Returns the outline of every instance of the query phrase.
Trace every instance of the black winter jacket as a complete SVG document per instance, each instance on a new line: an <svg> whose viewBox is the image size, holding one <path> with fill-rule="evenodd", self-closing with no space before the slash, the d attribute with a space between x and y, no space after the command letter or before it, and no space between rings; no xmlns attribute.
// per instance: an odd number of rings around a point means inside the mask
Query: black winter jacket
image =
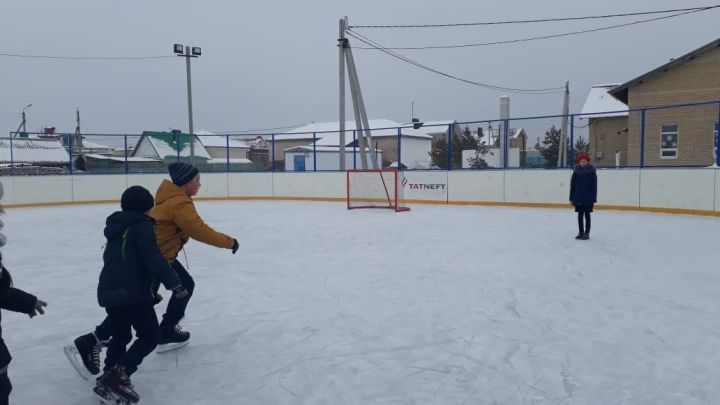
<svg viewBox="0 0 720 405"><path fill-rule="evenodd" d="M0 292L0 308L16 312L28 314L32 312L37 301L36 297L21 290L11 287L6 292ZM6 346L2 337L2 329L0 326L0 368L7 366L11 360L11 356ZM0 255L0 267L2 267L2 258Z"/></svg>
<svg viewBox="0 0 720 405"><path fill-rule="evenodd" d="M575 205L591 205L597 202L597 180L596 169L591 164L584 167L577 165L574 170L571 179L570 195L569 200Z"/></svg>
<svg viewBox="0 0 720 405"><path fill-rule="evenodd" d="M118 307L141 303L152 303L154 298L153 284L156 279L163 284L167 289L171 290L181 285L179 278L169 264L163 257L158 247L155 232L155 221L147 215L130 211L119 211L114 213L107 218L104 232L107 242L103 256L104 264L100 275L97 293L99 305L103 307Z"/></svg>

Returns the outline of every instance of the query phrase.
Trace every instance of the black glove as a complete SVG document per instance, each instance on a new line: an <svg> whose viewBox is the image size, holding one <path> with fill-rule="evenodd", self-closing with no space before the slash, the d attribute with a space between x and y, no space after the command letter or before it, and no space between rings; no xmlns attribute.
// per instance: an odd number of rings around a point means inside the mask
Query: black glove
<svg viewBox="0 0 720 405"><path fill-rule="evenodd" d="M239 248L239 244L237 240L237 239L232 239L234 240L234 244L232 248L232 253L235 255Z"/></svg>
<svg viewBox="0 0 720 405"><path fill-rule="evenodd" d="M28 314L31 319L39 313L41 315L45 313L44 309L47 305L47 303L37 298L33 308Z"/></svg>
<svg viewBox="0 0 720 405"><path fill-rule="evenodd" d="M155 305L159 304L163 299L162 295L157 292L155 292L153 297L153 301L152 304Z"/></svg>
<svg viewBox="0 0 720 405"><path fill-rule="evenodd" d="M173 298L177 299L181 299L185 297L189 294L187 290L182 286L178 286L180 287L177 287L172 290L173 294Z"/></svg>

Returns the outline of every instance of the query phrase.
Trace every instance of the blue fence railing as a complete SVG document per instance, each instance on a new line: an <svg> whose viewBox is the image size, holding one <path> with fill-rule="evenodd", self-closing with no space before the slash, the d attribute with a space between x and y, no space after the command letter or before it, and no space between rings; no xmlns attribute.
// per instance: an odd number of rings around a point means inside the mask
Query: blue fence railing
<svg viewBox="0 0 720 405"><path fill-rule="evenodd" d="M373 145L365 145L362 133L356 129L345 130L345 169L361 168L363 160L372 162L371 150L375 151L378 163L383 167L399 167L406 170L464 170L573 167L577 152L587 152L596 166L613 168L678 167L718 167L718 124L720 120L720 100L616 111L594 112L471 121L419 122L394 126L375 127L370 130ZM316 124L311 131L263 134L211 134L191 136L177 131L136 134L91 134L11 132L8 138L0 138L0 175L42 174L145 173L165 173L169 163L180 160L193 162L204 172L299 171L336 171L340 169L339 131L324 130L333 126ZM567 118L566 159L558 159L564 118Z"/></svg>

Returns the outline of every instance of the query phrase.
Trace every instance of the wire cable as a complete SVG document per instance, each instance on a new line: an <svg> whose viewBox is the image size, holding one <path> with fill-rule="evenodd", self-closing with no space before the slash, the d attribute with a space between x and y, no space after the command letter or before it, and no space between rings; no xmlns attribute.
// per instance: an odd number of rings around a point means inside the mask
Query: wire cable
<svg viewBox="0 0 720 405"><path fill-rule="evenodd" d="M549 22L572 21L595 19L602 19L622 17L658 14L662 14L691 11L703 11L720 7L720 4L711 6L664 10L637 12L575 17L567 17L540 19L522 20L516 20L489 22L456 23L440 24L386 25L351 25L347 28L368 28L372 29L383 28L435 28L452 27L475 26L501 25L512 24L542 23Z"/></svg>
<svg viewBox="0 0 720 405"><path fill-rule="evenodd" d="M86 57L64 56L35 55L22 54L0 53L0 56L22 58L32 58L49 59L72 60L140 60L159 59L172 58L177 57L173 55L159 56L151 56L129 57Z"/></svg>
<svg viewBox="0 0 720 405"><path fill-rule="evenodd" d="M395 50L418 50L441 49L451 49L475 47L509 44L541 40L555 38L571 36L608 30L651 22L667 19L698 12L703 11L710 8L701 10L689 11L665 16L619 24L591 29L563 33L509 40L470 44L452 45L428 46L414 47L387 47L384 49ZM358 49L377 49L373 47L359 47Z"/></svg>
<svg viewBox="0 0 720 405"><path fill-rule="evenodd" d="M437 70L384 47L378 43L352 30L348 29L347 34L352 37L395 58L420 68L442 76L469 84L497 91L504 91L521 94L555 94L562 93L561 89L564 91L565 87L558 87L538 89L524 89L503 87L469 80Z"/></svg>

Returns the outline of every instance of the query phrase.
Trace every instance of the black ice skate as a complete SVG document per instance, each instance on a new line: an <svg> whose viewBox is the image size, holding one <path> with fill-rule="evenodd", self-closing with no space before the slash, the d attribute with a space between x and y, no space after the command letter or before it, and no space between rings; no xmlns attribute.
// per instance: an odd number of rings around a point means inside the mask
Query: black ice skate
<svg viewBox="0 0 720 405"><path fill-rule="evenodd" d="M135 390L125 370L120 366L116 366L97 380L96 386L92 389L104 405L127 405L139 402L139 396Z"/></svg>
<svg viewBox="0 0 720 405"><path fill-rule="evenodd" d="M156 351L157 353L161 353L181 348L189 344L190 333L182 330L182 328L177 324L174 328L169 330L163 329Z"/></svg>
<svg viewBox="0 0 720 405"><path fill-rule="evenodd" d="M585 233L581 232L574 238L577 240L583 239L582 238L584 234Z"/></svg>
<svg viewBox="0 0 720 405"><path fill-rule="evenodd" d="M99 374L100 370L100 353L102 346L101 342L97 340L94 334L90 333L76 338L72 344L64 347L64 352L73 367L83 379L89 380L91 376Z"/></svg>
<svg viewBox="0 0 720 405"><path fill-rule="evenodd" d="M589 232L585 232L581 237L580 239L583 240L588 240L590 239Z"/></svg>

